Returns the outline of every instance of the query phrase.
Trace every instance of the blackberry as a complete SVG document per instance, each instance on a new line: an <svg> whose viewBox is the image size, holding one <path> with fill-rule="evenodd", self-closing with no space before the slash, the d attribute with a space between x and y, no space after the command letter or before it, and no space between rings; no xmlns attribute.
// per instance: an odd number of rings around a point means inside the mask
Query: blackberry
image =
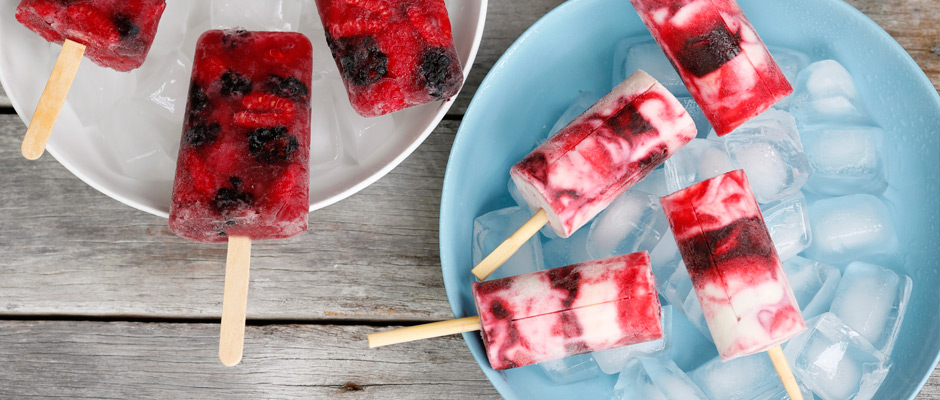
<svg viewBox="0 0 940 400"><path fill-rule="evenodd" d="M740 37L736 34L730 33L723 24L718 24L707 32L699 36L687 39L682 48L676 53L676 59L681 66L697 77L701 77L716 70L739 54L741 50L740 45Z"/></svg>
<svg viewBox="0 0 940 400"><path fill-rule="evenodd" d="M639 134L644 132L653 131L654 127L639 112L632 103L628 103L615 114L609 117L606 122L617 135L629 140L630 138L635 137Z"/></svg>
<svg viewBox="0 0 940 400"><path fill-rule="evenodd" d="M238 29L236 30L226 30L222 37L222 43L231 48L235 48L242 44L245 39L249 37L250 33L243 29Z"/></svg>
<svg viewBox="0 0 940 400"><path fill-rule="evenodd" d="M209 97L199 85L193 83L190 88L189 95L189 100L188 111L192 114L198 114L208 106L210 101Z"/></svg>
<svg viewBox="0 0 940 400"><path fill-rule="evenodd" d="M305 97L309 94L309 90L303 82L294 77L283 77L276 75L270 75L266 84L266 91L280 97L293 99L297 100Z"/></svg>
<svg viewBox="0 0 940 400"><path fill-rule="evenodd" d="M430 95L435 98L440 99L444 97L445 93L449 93L453 88L453 82L449 86L447 82L452 82L452 70L451 65L454 61L449 57L445 49L437 47L425 52L423 56L419 71L420 75L424 78L425 84L430 90Z"/></svg>
<svg viewBox="0 0 940 400"><path fill-rule="evenodd" d="M371 37L367 36L361 36L347 37L335 39L327 34L327 41L332 53L339 61L339 65L346 80L358 86L365 86L373 83L384 77L388 72L388 56L380 50Z"/></svg>
<svg viewBox="0 0 940 400"><path fill-rule="evenodd" d="M186 140L194 147L198 147L205 144L210 143L216 140L221 129L220 125L216 123L211 124L197 124L186 129L184 136Z"/></svg>
<svg viewBox="0 0 940 400"><path fill-rule="evenodd" d="M299 147L298 139L294 136L289 134L287 128L282 126L270 128L260 128L248 133L249 154L257 159L257 161L272 164L290 159L291 154L295 152Z"/></svg>
<svg viewBox="0 0 940 400"><path fill-rule="evenodd" d="M252 90L252 82L250 78L246 76L230 70L222 75L221 79L222 85L220 93L224 96L238 95L242 96L251 92Z"/></svg>
<svg viewBox="0 0 940 400"><path fill-rule="evenodd" d="M252 195L242 190L243 181L237 177L230 177L229 180L232 186L231 188L220 188L217 192L214 198L214 204L217 210L223 214L227 214L242 208L250 206L253 201Z"/></svg>
<svg viewBox="0 0 940 400"><path fill-rule="evenodd" d="M131 18L123 14L116 14L113 18L113 22L122 40L135 37L140 34L140 29L137 25L132 22Z"/></svg>

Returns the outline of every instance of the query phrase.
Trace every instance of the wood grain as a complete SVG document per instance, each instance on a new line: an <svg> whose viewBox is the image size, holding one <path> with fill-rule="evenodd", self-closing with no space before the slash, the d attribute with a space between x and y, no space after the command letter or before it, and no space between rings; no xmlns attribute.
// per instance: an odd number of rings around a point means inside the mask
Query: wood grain
<svg viewBox="0 0 940 400"><path fill-rule="evenodd" d="M19 138L24 128L16 115L0 115L0 187L17 189L0 191L0 308L2 314L14 316L36 315L111 316L174 318L203 318L220 316L226 245L210 245L188 242L169 232L165 219L144 214L107 197L75 178L49 156L30 163L18 155ZM452 318L442 283L437 240L440 194L447 157L458 123L445 120L421 147L399 167L367 189L339 203L311 214L309 232L296 238L273 242L254 243L248 319L429 321ZM377 203L383 205L381 216L375 213Z"/></svg>
<svg viewBox="0 0 940 400"><path fill-rule="evenodd" d="M470 356L460 335L378 349L367 349L365 335L379 328L365 326L326 326L292 325L250 326L246 329L245 356L240 365L234 368L222 367L215 353L218 331L217 324L194 324L57 321L0 321L0 398L84 398L185 399L196 398L275 399L299 398L316 399L336 398L349 399L496 399L498 395Z"/></svg>

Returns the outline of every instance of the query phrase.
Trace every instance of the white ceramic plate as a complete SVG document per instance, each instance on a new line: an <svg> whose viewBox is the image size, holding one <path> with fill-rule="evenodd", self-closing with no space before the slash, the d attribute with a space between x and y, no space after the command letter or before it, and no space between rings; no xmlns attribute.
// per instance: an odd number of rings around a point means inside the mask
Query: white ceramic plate
<svg viewBox="0 0 940 400"><path fill-rule="evenodd" d="M210 18L211 1L169 0L150 54L142 68L128 73L119 73L84 60L47 146L47 151L72 173L101 192L130 206L163 217L168 215L176 154L182 127L182 116L196 38L207 29L227 27L223 18ZM251 20L245 28L299 31L307 35L314 45L314 95L319 89L331 95L315 99L311 154L310 210L321 208L354 194L382 177L406 158L423 142L453 103L453 99L428 104L394 113L382 123L383 129L365 130L362 138L357 140L351 125L373 123L364 119L353 121L347 116L351 110L341 86L337 68L329 53L314 1L299 1L300 16L292 16L297 10L272 11L272 16L280 13L293 22L284 23L278 18L260 16ZM30 120L60 47L47 42L14 20L14 11L18 0L0 0L0 81L19 116L26 122ZM488 0L445 0L449 14L456 48L466 77L474 60L482 34ZM330 120L318 129L318 116L324 116Z"/></svg>

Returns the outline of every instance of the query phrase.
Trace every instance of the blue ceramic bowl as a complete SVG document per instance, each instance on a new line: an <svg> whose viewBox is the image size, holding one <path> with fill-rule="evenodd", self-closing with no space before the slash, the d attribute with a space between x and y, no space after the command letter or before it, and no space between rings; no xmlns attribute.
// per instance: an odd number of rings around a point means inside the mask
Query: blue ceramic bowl
<svg viewBox="0 0 940 400"><path fill-rule="evenodd" d="M805 51L814 60L830 58L840 61L854 76L873 117L891 136L889 180L892 184L885 196L896 212L895 220L905 251L892 267L911 275L914 284L910 303L892 359L894 364L876 399L912 399L937 364L940 346L940 214L940 97L922 71L890 36L860 12L839 0L738 0L750 20L767 44ZM477 315L471 296L471 234L475 216L514 204L505 189L510 167L533 149L538 138L543 137L580 88L598 93L609 92L613 48L620 38L650 34L627 0L571 0L556 8L531 27L498 61L477 91L458 132L448 164L443 189L440 229L442 269L448 297L455 317ZM490 368L478 333L463 336L478 363L500 393L508 399L530 398L545 399L598 398L609 395L616 376L605 376L569 385L556 386L535 365L499 372ZM714 356L705 352L701 358Z"/></svg>

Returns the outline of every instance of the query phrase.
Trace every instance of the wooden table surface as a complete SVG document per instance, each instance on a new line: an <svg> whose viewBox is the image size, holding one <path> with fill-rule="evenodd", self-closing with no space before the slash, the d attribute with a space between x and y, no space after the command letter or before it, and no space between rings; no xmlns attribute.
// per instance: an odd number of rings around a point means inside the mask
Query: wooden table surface
<svg viewBox="0 0 940 400"><path fill-rule="evenodd" d="M562 0L490 0L484 36L472 73L451 111L423 145L391 173L355 196L310 214L311 231L297 238L254 245L244 360L237 368L224 368L217 360L218 321L221 307L225 246L190 243L167 231L166 220L123 205L82 183L48 155L33 163L20 157L19 146L25 128L0 88L0 266L0 398L50 397L83 398L306 398L456 399L499 398L458 336L371 350L366 348L365 335L376 330L452 317L441 279L438 246L438 220L440 193L448 154L463 113L477 86L504 50L532 23ZM936 87L940 88L940 5L936 0L852 0L848 1L879 24L907 50ZM940 399L940 369L935 371L917 399Z"/></svg>

